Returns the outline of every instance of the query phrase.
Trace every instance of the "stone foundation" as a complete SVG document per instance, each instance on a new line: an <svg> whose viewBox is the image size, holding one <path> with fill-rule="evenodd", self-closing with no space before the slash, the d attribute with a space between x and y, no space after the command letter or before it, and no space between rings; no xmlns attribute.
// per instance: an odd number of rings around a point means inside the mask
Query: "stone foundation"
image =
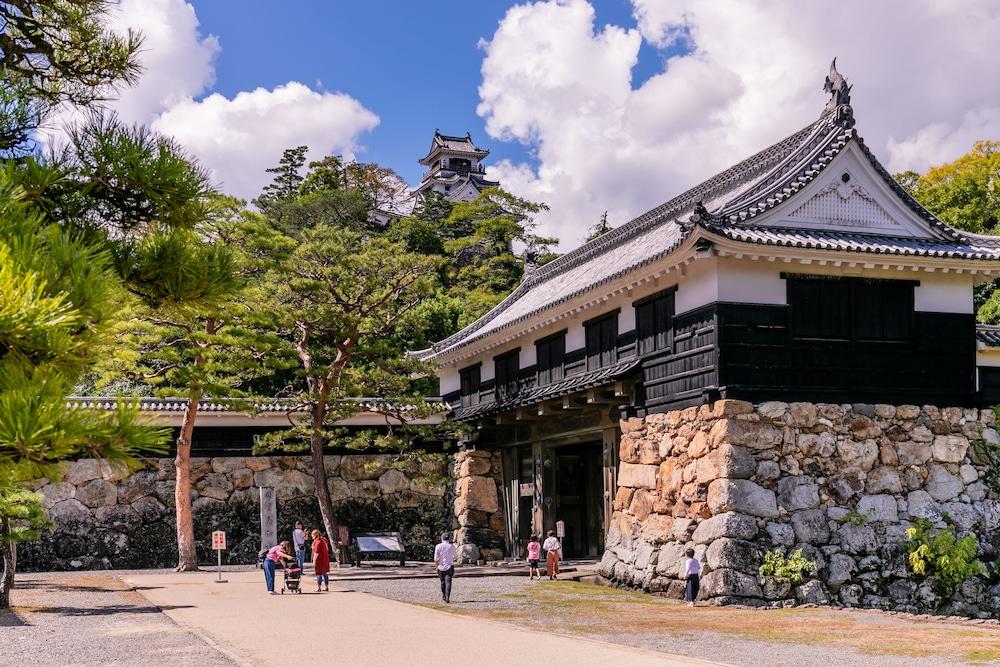
<svg viewBox="0 0 1000 667"><path fill-rule="evenodd" d="M34 570L171 567L177 560L174 502L175 473L173 459L159 459L146 469L130 474L95 460L80 460L69 465L63 481L54 484L41 479L32 486L45 495L45 505L55 527L43 533L41 540L19 544L18 564L21 569ZM289 536L296 519L310 527L321 526L309 456L191 458L191 471L194 526L200 562L215 562L209 543L211 530L226 530L229 549L223 556L230 563L254 563L260 546L259 487L274 487L278 498L278 535ZM445 494L446 463L442 460L399 469L392 467L393 457L388 455L325 456L329 487L340 520L354 530L400 530L412 559L430 559L437 532L450 524Z"/></svg>
<svg viewBox="0 0 1000 667"><path fill-rule="evenodd" d="M498 561L504 558L504 540L505 524L499 491L502 484L500 452L465 450L455 455L452 465L452 475L454 486L453 515L457 526L454 535L460 561L467 563L481 560Z"/></svg>
<svg viewBox="0 0 1000 667"><path fill-rule="evenodd" d="M1000 612L1000 587L994 567L989 574L968 579L949 601L936 598L932 581L913 576L906 563L905 529L921 517L942 528L947 518L961 534L974 534L980 543L980 560L991 564L1000 554L1000 498L981 481L984 468L975 463L969 440L1000 441L991 411L926 406L850 405L769 402L756 406L740 401L717 401L712 405L621 421L619 486L600 572L618 584L680 597L684 588L678 573L685 550L692 547L703 566L701 599L719 603L783 606L798 603L827 603L915 612L928 610L986 618ZM799 549L816 564L816 575L795 588L757 575L764 551L779 548L789 552Z"/></svg>

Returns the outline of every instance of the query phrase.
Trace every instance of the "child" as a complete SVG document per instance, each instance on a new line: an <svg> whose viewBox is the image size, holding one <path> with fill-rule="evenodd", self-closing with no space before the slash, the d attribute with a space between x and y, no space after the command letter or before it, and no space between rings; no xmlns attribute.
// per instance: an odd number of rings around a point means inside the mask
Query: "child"
<svg viewBox="0 0 1000 667"><path fill-rule="evenodd" d="M552 529L547 532L547 537L542 546L546 552L547 570L547 574L550 580L555 580L560 572L559 567L559 563L561 559L561 544Z"/></svg>
<svg viewBox="0 0 1000 667"><path fill-rule="evenodd" d="M682 571L683 577L686 581L685 590L685 599L688 603L688 605L693 607L699 592L701 565L699 561L694 558L695 554L694 549L688 549L685 554L687 557L683 564Z"/></svg>
<svg viewBox="0 0 1000 667"><path fill-rule="evenodd" d="M535 579L540 580L539 562L542 546L536 535L532 535L527 546L527 560L529 564L529 580Z"/></svg>

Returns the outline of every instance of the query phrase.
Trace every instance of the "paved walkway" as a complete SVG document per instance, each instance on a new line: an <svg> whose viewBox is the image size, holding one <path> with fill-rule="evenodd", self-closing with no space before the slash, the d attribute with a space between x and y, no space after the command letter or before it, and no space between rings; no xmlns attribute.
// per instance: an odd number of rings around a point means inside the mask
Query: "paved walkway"
<svg viewBox="0 0 1000 667"><path fill-rule="evenodd" d="M261 571L225 573L228 583L213 583L214 573L137 574L124 576L124 580L179 624L207 638L237 662L250 665L300 664L317 660L362 666L406 665L416 667L472 662L483 665L549 664L581 667L617 665L691 667L721 664L578 638L534 631L492 621L464 617L338 588L334 582L329 593L269 596L265 593ZM305 590L311 590L314 581L304 577Z"/></svg>

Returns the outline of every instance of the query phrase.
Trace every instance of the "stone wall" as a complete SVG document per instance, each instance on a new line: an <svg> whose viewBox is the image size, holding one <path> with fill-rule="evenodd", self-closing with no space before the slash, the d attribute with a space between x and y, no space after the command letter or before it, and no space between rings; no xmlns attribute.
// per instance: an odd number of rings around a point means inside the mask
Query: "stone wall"
<svg viewBox="0 0 1000 667"><path fill-rule="evenodd" d="M936 609L948 613L985 617L1000 612L1000 593L995 566L988 574L968 579L950 600L941 600L934 592L934 581L912 576L907 567L904 531L920 517L942 528L948 520L962 533L978 537L981 561L992 563L1000 553L1000 498L982 482L984 468L975 462L969 440L999 441L993 411L925 406L849 405L768 402L757 406L740 401L717 401L713 405L622 421L619 484L601 572L617 584L680 597L684 588L677 573L685 550L692 547L704 566L701 599L722 603L782 606L801 602L828 603L915 612ZM817 565L814 577L795 587L757 575L764 551L780 548L788 552L799 549Z"/></svg>
<svg viewBox="0 0 1000 667"><path fill-rule="evenodd" d="M174 566L177 560L174 508L175 469L172 459L159 459L144 469L130 474L95 460L80 460L69 465L62 482L38 481L32 486L45 495L45 505L55 525L38 540L19 545L19 567L28 570L44 570L161 567ZM276 488L279 535L289 535L296 519L311 527L321 526L309 456L191 458L191 470L194 525L200 561L209 562L215 560L209 544L211 530L226 530L229 550L223 554L229 563L254 563L260 546L259 487ZM434 535L449 524L445 479L447 468L444 459L394 468L392 455L333 455L325 457L329 488L340 520L354 530L401 530L411 558L428 558L433 551Z"/></svg>
<svg viewBox="0 0 1000 667"><path fill-rule="evenodd" d="M454 483L453 516L457 526L454 534L459 556L462 562L474 562L479 560L498 561L503 559L505 523L499 492L502 482L500 454L494 451L465 450L455 455L452 466L452 476Z"/></svg>

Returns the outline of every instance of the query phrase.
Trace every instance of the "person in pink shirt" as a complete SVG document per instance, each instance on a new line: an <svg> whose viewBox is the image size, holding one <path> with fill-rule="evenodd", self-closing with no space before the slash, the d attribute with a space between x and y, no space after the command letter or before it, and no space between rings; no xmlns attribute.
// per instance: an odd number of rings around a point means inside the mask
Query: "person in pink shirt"
<svg viewBox="0 0 1000 667"><path fill-rule="evenodd" d="M527 560L529 564L529 580L536 579L540 580L539 564L542 546L536 535L532 535L527 545Z"/></svg>

